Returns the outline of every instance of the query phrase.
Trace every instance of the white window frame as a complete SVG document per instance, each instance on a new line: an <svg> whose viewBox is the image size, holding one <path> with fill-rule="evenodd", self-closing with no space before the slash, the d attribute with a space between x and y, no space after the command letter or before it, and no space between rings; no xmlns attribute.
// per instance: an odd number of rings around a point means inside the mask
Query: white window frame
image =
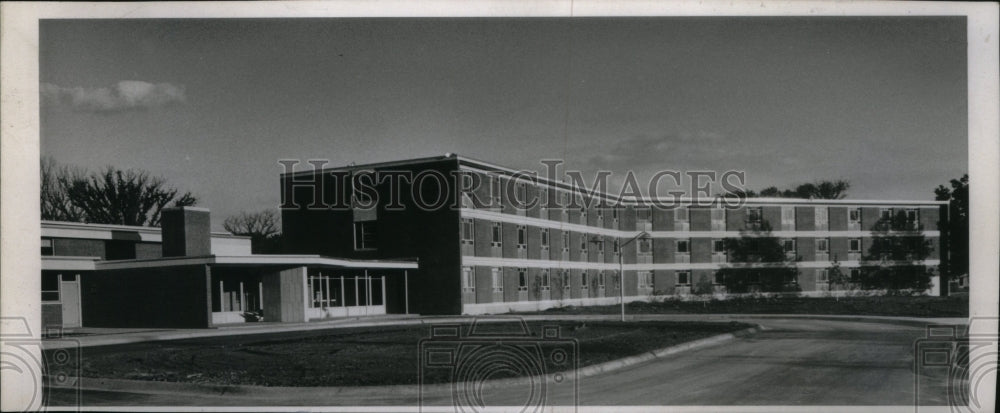
<svg viewBox="0 0 1000 413"><path fill-rule="evenodd" d="M676 254L685 255L689 255L691 251L690 239L679 239L675 241L675 250ZM681 245L685 245L684 251L681 251Z"/></svg>
<svg viewBox="0 0 1000 413"><path fill-rule="evenodd" d="M797 244L796 239L792 238L786 238L782 240L782 244L783 252L788 253L797 253ZM790 242L791 244L791 249L789 250L786 243L787 243Z"/></svg>
<svg viewBox="0 0 1000 413"><path fill-rule="evenodd" d="M816 241L816 245L815 245L817 254L818 253L828 253L829 251L829 239L827 238L817 238ZM825 246L824 247L820 248L821 245Z"/></svg>
<svg viewBox="0 0 1000 413"><path fill-rule="evenodd" d="M490 195L492 202L492 207L500 207L502 204L502 184L500 175L496 174L490 176Z"/></svg>
<svg viewBox="0 0 1000 413"><path fill-rule="evenodd" d="M462 268L462 286L463 292L475 292L475 272L473 267L466 266Z"/></svg>
<svg viewBox="0 0 1000 413"><path fill-rule="evenodd" d="M540 231L540 245L542 249L546 249L546 251L549 247L549 229L547 228L541 228Z"/></svg>
<svg viewBox="0 0 1000 413"><path fill-rule="evenodd" d="M562 238L563 242L562 245L562 249L564 252L568 252L570 248L569 244L570 242L570 233L567 231L563 231L562 234Z"/></svg>
<svg viewBox="0 0 1000 413"><path fill-rule="evenodd" d="M644 270L646 271L639 271L638 276L638 288L645 289L653 288L652 271Z"/></svg>
<svg viewBox="0 0 1000 413"><path fill-rule="evenodd" d="M503 230L501 222L492 222L491 243L492 247L502 247L503 243Z"/></svg>
<svg viewBox="0 0 1000 413"><path fill-rule="evenodd" d="M471 218L462 218L462 238L461 243L468 245L474 245L475 235L475 221ZM465 238L467 234L470 238Z"/></svg>
<svg viewBox="0 0 1000 413"><path fill-rule="evenodd" d="M781 221L783 230L795 230L796 226L795 211L795 206L781 206Z"/></svg>
<svg viewBox="0 0 1000 413"><path fill-rule="evenodd" d="M581 290L589 290L588 280L588 274L586 270L581 271Z"/></svg>
<svg viewBox="0 0 1000 413"><path fill-rule="evenodd" d="M819 231L824 231L829 229L829 208L824 206L817 206L814 210L814 221L815 229Z"/></svg>
<svg viewBox="0 0 1000 413"><path fill-rule="evenodd" d="M825 268L822 268L817 270L817 283L828 283L829 281L829 270Z"/></svg>
<svg viewBox="0 0 1000 413"><path fill-rule="evenodd" d="M712 239L712 254L724 254L728 251L726 251L725 243L724 239ZM717 248L720 247L722 248Z"/></svg>
<svg viewBox="0 0 1000 413"><path fill-rule="evenodd" d="M541 283L541 287L540 287L542 291L549 291L551 287L551 277L550 270L547 268L541 270L541 276L542 278Z"/></svg>
<svg viewBox="0 0 1000 413"><path fill-rule="evenodd" d="M681 286L691 286L691 271L678 271L675 273L676 277L676 285ZM683 274L687 281L682 282L681 277Z"/></svg>
<svg viewBox="0 0 1000 413"><path fill-rule="evenodd" d="M861 252L862 246L862 242L861 238L849 238L848 241L848 252ZM856 249L854 246L855 242L857 245Z"/></svg>
<svg viewBox="0 0 1000 413"><path fill-rule="evenodd" d="M857 207L848 208L848 222L853 223L860 224L862 217L862 212L861 208ZM851 217L856 213L856 219Z"/></svg>
<svg viewBox="0 0 1000 413"><path fill-rule="evenodd" d="M491 267L491 277L492 289L494 293L500 292L504 292L503 279L503 269L498 267Z"/></svg>
<svg viewBox="0 0 1000 413"><path fill-rule="evenodd" d="M524 225L517 225L517 249L522 249L522 250L526 249L527 245L527 240L528 236L527 231L527 227Z"/></svg>

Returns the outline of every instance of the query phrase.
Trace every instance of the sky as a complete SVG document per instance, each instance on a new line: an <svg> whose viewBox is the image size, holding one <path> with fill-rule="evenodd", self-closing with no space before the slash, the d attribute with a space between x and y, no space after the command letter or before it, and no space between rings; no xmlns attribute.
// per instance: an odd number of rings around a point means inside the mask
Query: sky
<svg viewBox="0 0 1000 413"><path fill-rule="evenodd" d="M94 170L109 166L143 169L198 197L200 206L211 208L216 229L228 215L278 207L280 159L328 159L333 166L455 153L518 169L543 171L540 159L564 159L563 168L585 172L612 171L612 188L630 170L643 182L658 171L745 171L747 188L784 187L820 180L845 179L851 183L848 198L932 200L934 188L967 172L967 52L965 17L702 17L694 18L347 19L47 20L40 23L41 151L58 162Z"/></svg>

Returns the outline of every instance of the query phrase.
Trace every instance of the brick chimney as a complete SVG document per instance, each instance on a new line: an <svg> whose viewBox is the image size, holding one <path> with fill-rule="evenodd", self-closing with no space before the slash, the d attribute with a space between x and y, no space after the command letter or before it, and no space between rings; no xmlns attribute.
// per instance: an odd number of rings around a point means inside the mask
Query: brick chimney
<svg viewBox="0 0 1000 413"><path fill-rule="evenodd" d="M191 207L178 207L166 208L161 211L162 257L197 256L211 255L210 213L208 209Z"/></svg>

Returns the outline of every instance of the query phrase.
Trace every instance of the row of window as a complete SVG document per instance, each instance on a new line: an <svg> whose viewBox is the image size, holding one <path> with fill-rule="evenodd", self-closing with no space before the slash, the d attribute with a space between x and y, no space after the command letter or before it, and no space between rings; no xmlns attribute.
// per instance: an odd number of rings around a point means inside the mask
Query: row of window
<svg viewBox="0 0 1000 413"><path fill-rule="evenodd" d="M475 228L473 219L462 219L462 244L469 245L475 245ZM604 254L604 237L599 236L590 238L582 237L580 243L579 248L582 253L587 253L589 243L595 244L598 253ZM503 235L501 223L496 222L492 224L491 239L491 245L495 247L501 247L503 243ZM642 255L650 255L652 251L652 239L640 237L637 241L637 254ZM517 228L517 249L527 249L527 227L520 224ZM690 239L676 239L675 244L675 253L680 254L691 254ZM712 254L725 254L727 250L724 239L712 239ZM829 238L817 238L815 242L815 252L820 253L827 253L829 249ZM540 228L540 247L544 250L549 249L549 228ZM781 239L782 247L786 253L796 253L796 239ZM861 238L849 238L848 243L848 252L861 252L862 245ZM570 233L565 231L562 234L562 249L567 252L570 248ZM614 239L612 243L613 253L617 255L619 251L619 239ZM884 242L891 242L892 238L875 238ZM751 246L756 239L750 238Z"/></svg>
<svg viewBox="0 0 1000 413"><path fill-rule="evenodd" d="M475 275L473 267L462 267L462 288L463 292L475 292L476 288ZM504 291L503 277L503 268L499 267L491 267L491 288L494 293L499 293ZM538 288L542 291L551 291L553 280L549 269L541 269ZM569 289L571 284L570 277L570 271L567 269L555 270L558 283L565 289ZM518 291L528 291L527 268L518 268ZM597 274L596 281L598 289L605 289L607 282L607 277L606 272L602 271ZM589 274L585 272L581 274L581 289L585 290L589 289L590 281ZM619 272L615 271L613 275L616 279ZM652 285L651 278L649 284Z"/></svg>
<svg viewBox="0 0 1000 413"><path fill-rule="evenodd" d="M463 267L462 280L463 291L471 293L476 291L475 274L473 267ZM494 293L500 293L504 292L503 277L503 268L493 267L491 271L491 288ZM639 271L637 276L639 291L653 289L653 271ZM675 285L681 287L690 287L692 282L691 270L675 271ZM540 291L550 291L552 284L552 279L549 269L541 269L540 286ZM570 271L565 269L555 270L564 291L570 289ZM527 272L525 268L518 268L518 291L528 291L528 285ZM816 270L816 283L829 283L829 268ZM761 272L751 271L748 275L747 283L752 284L761 284ZM861 277L861 270L857 268L850 268L848 282L859 282ZM714 272L712 279L713 285L725 285L725 274L721 272ZM597 285L599 289L605 289L607 284L606 272L602 271L597 274ZM588 290L590 285L589 273L583 272L581 276L581 290ZM799 281L794 274L788 274L784 280L784 284L795 284ZM615 271L612 276L617 279L619 272ZM617 289L617 284L612 288Z"/></svg>
<svg viewBox="0 0 1000 413"><path fill-rule="evenodd" d="M816 230L827 230L829 226L829 206L815 206L814 211L814 226ZM782 230L795 230L796 225L795 206L781 206L781 220ZM751 228L759 227L763 221L763 207L758 206L746 208L746 224ZM641 208L636 208L636 216L638 230L651 230L652 215L650 207ZM726 230L726 210L721 208L711 208L711 230ZM674 209L674 217L675 227L683 228L688 226L690 220L689 207ZM848 212L848 229L859 229L861 224L862 216L860 207L849 207ZM500 205L501 188L499 176L494 176L491 182L491 197L495 205ZM918 209L905 209L906 219L914 228L919 218ZM895 213L895 208L880 208L879 219L886 220L891 219ZM517 197L523 200L527 199L525 184L521 183L517 187ZM580 208L579 224L587 225L587 208ZM558 205L569 205L569 193L560 193ZM597 208L596 212L599 225L603 224L604 214L604 208ZM613 222L617 223L619 218L619 208L606 208L611 210ZM562 221L568 221L568 208L561 208L562 214ZM547 199L543 188L543 194L539 199ZM547 210L541 217L547 217Z"/></svg>

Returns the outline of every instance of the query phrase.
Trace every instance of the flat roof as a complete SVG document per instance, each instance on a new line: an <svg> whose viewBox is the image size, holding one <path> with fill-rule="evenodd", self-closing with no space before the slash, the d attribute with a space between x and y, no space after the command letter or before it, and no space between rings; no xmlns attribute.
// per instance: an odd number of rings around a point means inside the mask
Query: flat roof
<svg viewBox="0 0 1000 413"><path fill-rule="evenodd" d="M41 256L41 270L48 270L81 271L92 271L96 268L95 264L102 259L99 257L65 256Z"/></svg>
<svg viewBox="0 0 1000 413"><path fill-rule="evenodd" d="M362 164L307 170L281 174L282 178L314 175L334 171L377 169L395 166L404 166L435 162L451 159L456 160L459 165L481 169L490 172L497 172L509 175L531 173L536 171L521 171L477 159L451 153L444 155ZM796 198L773 198L756 197L752 198L744 198L743 202L749 204L832 204L859 205L926 205L931 206L946 205L949 201L917 200L883 200L861 199L818 199ZM735 199L718 196L709 198L677 197L622 197L604 192L594 192L593 195L603 198L627 204L646 204L661 203L666 204L676 201L683 203L707 202L705 200L722 201ZM534 176L537 183L577 193L577 187L571 184L538 176Z"/></svg>
<svg viewBox="0 0 1000 413"><path fill-rule="evenodd" d="M367 268L376 269L418 269L417 260L359 260L329 257L317 255L255 255L237 256L205 255L207 256L183 257L169 257L150 259L118 260L96 262L96 269L103 270L164 267L188 265L224 265L245 266L254 265L258 266L275 265L326 266L363 269Z"/></svg>
<svg viewBox="0 0 1000 413"><path fill-rule="evenodd" d="M161 242L162 231L161 227L134 226L56 221L41 220L42 236L49 237L83 238L96 239L115 239L115 232L136 233L141 241ZM212 231L210 234L212 238L250 239L250 236L242 236L222 231Z"/></svg>

